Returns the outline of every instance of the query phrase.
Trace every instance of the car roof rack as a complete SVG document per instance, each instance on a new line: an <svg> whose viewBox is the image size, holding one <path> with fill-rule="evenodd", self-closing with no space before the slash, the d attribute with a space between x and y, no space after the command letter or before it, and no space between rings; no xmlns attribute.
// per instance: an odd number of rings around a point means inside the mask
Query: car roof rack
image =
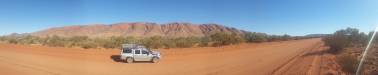
<svg viewBox="0 0 378 75"><path fill-rule="evenodd" d="M122 48L126 48L135 49L139 49L146 48L146 47L141 45L135 44L122 44Z"/></svg>

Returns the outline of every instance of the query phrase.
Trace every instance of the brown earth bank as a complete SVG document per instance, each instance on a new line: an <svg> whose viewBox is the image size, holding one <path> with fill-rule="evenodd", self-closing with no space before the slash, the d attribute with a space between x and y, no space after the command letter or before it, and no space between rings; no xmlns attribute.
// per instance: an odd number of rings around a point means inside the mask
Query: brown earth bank
<svg viewBox="0 0 378 75"><path fill-rule="evenodd" d="M284 75L317 75L322 74L320 69L321 61L324 56L320 53L324 48L320 38L313 39L295 40L290 41L272 42L234 45L230 46L218 47L185 48L177 49L164 49L160 50L162 54L162 58L159 63L142 62L138 62L130 64L121 62L116 59L119 57L119 50L84 49L66 48L35 46L18 45L0 44L0 73L6 75L51 75L49 74L58 75L120 75L124 74L131 75L145 75L149 74L156 75L269 75L273 74Z"/></svg>

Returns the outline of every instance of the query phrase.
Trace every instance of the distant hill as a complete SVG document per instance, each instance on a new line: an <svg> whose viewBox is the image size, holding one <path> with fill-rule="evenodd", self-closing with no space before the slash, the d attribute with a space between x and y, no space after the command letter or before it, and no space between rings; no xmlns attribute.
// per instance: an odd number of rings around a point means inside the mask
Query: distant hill
<svg viewBox="0 0 378 75"><path fill-rule="evenodd" d="M143 22L134 22L132 23L120 23L107 25L103 24L87 25L80 25L70 26L51 28L31 33L31 35L42 37L52 36L55 35L63 37L81 36L96 37L101 37L122 36L144 37L158 36L177 37L183 37L194 36L199 37L203 36L210 35L217 32L232 33L240 34L244 34L248 31L240 30L238 29L217 24L203 24L181 23L172 23L162 24Z"/></svg>

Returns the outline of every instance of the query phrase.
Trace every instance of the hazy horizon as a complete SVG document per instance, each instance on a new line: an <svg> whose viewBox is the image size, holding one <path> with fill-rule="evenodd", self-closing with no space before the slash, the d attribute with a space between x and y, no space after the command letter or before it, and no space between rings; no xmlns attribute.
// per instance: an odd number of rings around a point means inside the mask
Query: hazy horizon
<svg viewBox="0 0 378 75"><path fill-rule="evenodd" d="M300 0L282 1L268 0L264 1L252 0L237 0L229 1L223 0L219 1L205 0L169 0L165 1L149 0L129 0L125 1L121 0L104 1L96 0L56 0L52 1L48 0L29 1L15 0L2 0L0 3L0 8L4 10L0 14L0 23L3 27L0 28L0 35L5 35L13 33L28 33L38 31L49 28L76 25L99 24L111 24L123 22L152 22L161 24L175 22L186 22L198 24L214 23L249 31L256 32L261 32L278 35L287 34L296 36L310 34L326 34L333 33L334 31L348 27L357 28L364 32L368 32L373 30L377 24L378 17L376 8L378 8L377 1L369 0L365 1L343 0L327 1L329 0L305 1Z"/></svg>

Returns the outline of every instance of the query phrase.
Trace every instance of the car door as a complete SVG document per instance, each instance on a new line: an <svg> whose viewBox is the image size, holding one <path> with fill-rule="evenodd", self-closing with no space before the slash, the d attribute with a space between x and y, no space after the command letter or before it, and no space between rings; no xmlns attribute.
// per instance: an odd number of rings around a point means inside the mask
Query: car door
<svg viewBox="0 0 378 75"><path fill-rule="evenodd" d="M150 61L151 60L149 54L149 52L145 50L142 50L142 54L141 57L143 60L144 61Z"/></svg>
<svg viewBox="0 0 378 75"><path fill-rule="evenodd" d="M127 48L123 48L121 52L121 59L126 59L126 57L133 57L133 53L131 49Z"/></svg>
<svg viewBox="0 0 378 75"><path fill-rule="evenodd" d="M138 49L134 51L134 60L137 61L143 61L143 57L140 49Z"/></svg>

